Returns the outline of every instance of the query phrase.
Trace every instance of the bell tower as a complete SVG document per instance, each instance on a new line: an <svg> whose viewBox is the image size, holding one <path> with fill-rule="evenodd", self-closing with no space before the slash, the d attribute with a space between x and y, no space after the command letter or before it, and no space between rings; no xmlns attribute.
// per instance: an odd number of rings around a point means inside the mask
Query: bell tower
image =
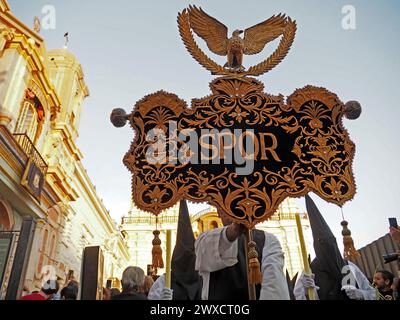
<svg viewBox="0 0 400 320"><path fill-rule="evenodd" d="M48 61L50 73L50 77L58 95L61 101L61 110L57 120L57 126L64 129L73 142L75 142L78 135L82 105L85 98L89 96L89 90L84 80L84 76L82 68L79 62L75 56L64 48L65 49L57 49L48 52Z"/></svg>

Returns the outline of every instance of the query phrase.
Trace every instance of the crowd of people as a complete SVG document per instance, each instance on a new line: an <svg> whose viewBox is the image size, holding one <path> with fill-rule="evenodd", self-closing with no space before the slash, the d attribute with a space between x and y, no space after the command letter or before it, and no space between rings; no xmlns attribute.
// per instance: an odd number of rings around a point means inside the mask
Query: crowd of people
<svg viewBox="0 0 400 320"><path fill-rule="evenodd" d="M191 228L187 212L180 212L186 219L186 231L183 225L178 226L178 240L173 255L172 264L172 288L166 288L164 274L154 281L152 277L146 275L140 267L130 266L124 270L121 280L122 291L116 288L103 288L103 300L180 300L184 299L195 300L246 300L249 295L247 283L248 271L246 263L246 228L229 220L226 215L219 214L224 226L201 234L195 241ZM283 272L284 262L284 254L278 239L269 233L257 230L253 232L253 241L257 248L262 280L255 290L257 299L274 300L287 300L292 299L301 300L310 299L310 290L312 290L316 299L325 300L400 300L400 281L390 271L381 269L376 271L371 282L353 262L344 260L338 249L335 238L311 199L306 197L316 256L310 265L312 273L303 272L299 277L294 287L290 288L289 283ZM20 300L74 300L78 299L79 283L72 277L62 285L60 279L46 281L40 291L24 295ZM400 229L391 227L390 234L394 241L400 245ZM343 269L347 267L354 281L351 283L344 283ZM184 232L191 237L184 239Z"/></svg>
<svg viewBox="0 0 400 320"><path fill-rule="evenodd" d="M54 279L49 279L44 282L40 291L33 291L30 294L26 288L24 288L22 296L19 300L77 300L78 296L79 288L79 284L72 275L63 285L61 278Z"/></svg>
<svg viewBox="0 0 400 320"><path fill-rule="evenodd" d="M173 290L165 287L165 275L160 276L155 283L151 276L146 276L143 270L136 266L130 266L124 270L121 281L122 291L116 288L103 288L103 300L173 300ZM211 287L213 298L224 299L233 298L222 288L215 287L220 282L212 277L214 284L210 284L210 273L218 270L222 270L236 265L238 261L234 257L236 252L230 254L230 243L234 243L241 234L241 227L234 224L229 224L225 227L213 232L213 236L208 236L208 240L221 236L221 232L225 232L223 236L226 242L222 244L222 255L215 255L212 248L207 249L207 253L198 263L197 268L201 271L202 277L208 281L207 285L202 287L202 298L207 300L210 296L209 292ZM348 298L356 300L386 300L399 299L399 279L387 270L377 270L371 284L356 265L349 262L350 269L356 280L356 286L342 288ZM268 266L264 266L265 284L261 286L263 291L259 292L259 299L289 299L289 292L280 270L283 265L283 261L272 261L283 259L276 238L265 241L270 245L266 248L274 257L265 258L263 263L274 267L268 271ZM78 299L79 283L72 277L62 286L60 277L56 280L47 280L43 285L40 291L36 291L22 296L20 300L74 300ZM299 278L294 289L294 295L297 300L304 300L308 298L308 289L312 288L315 292L317 299L319 288L314 281L315 275L303 273ZM400 230L391 228L390 233L393 239L400 244ZM239 289L230 287L228 289L239 295ZM200 239L197 245L199 251L204 239ZM217 246L214 250L220 250L221 244L216 240ZM210 260L207 255L215 256ZM210 244L204 243L204 248ZM272 250L274 245L278 247ZM215 259L216 256L221 260Z"/></svg>
<svg viewBox="0 0 400 320"><path fill-rule="evenodd" d="M148 298L149 292L153 286L154 282L153 278L150 276L145 276L144 272L140 267L130 266L124 270L121 281L122 287L122 292L117 288L103 288L103 300L147 300ZM23 292L22 296L19 300L78 300L79 284L75 279L70 279L63 285L60 284L61 280L59 277L56 281L50 279L44 282L40 291L35 291L28 293L26 289ZM155 295L153 294L153 299L160 300L172 300L172 290L167 288L162 288L159 294Z"/></svg>

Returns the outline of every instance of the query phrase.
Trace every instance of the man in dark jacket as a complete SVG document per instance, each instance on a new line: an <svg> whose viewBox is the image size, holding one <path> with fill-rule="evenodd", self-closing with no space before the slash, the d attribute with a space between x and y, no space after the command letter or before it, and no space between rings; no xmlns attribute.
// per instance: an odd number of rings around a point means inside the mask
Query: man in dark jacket
<svg viewBox="0 0 400 320"><path fill-rule="evenodd" d="M122 293L117 295L112 298L112 300L147 300L147 297L143 294L139 292L140 289L143 285L145 276L144 272L140 267L132 266L125 269L123 273L121 281L122 283Z"/></svg>

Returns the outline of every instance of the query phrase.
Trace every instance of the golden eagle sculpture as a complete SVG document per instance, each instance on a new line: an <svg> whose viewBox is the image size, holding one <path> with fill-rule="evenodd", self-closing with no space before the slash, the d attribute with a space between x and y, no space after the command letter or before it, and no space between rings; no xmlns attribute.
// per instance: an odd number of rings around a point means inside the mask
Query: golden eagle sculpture
<svg viewBox="0 0 400 320"><path fill-rule="evenodd" d="M234 74L243 76L250 75L260 75L270 70L282 61L287 54L294 40L296 29L296 23L284 15L280 14L269 19L245 30L237 30L233 31L232 36L228 39L228 29L225 25L209 15L200 8L194 6L190 6L178 15L178 22L182 39L187 49L198 62L214 74L223 75L227 75ZM267 44L280 37L282 35L282 39L278 48L269 58L255 66L250 68L246 71L242 64L243 60L243 55L251 55L260 53ZM204 54L195 42L191 30L206 42L207 46L213 53L223 56L227 56L227 62L223 67L219 65ZM239 35L244 34L243 38Z"/></svg>

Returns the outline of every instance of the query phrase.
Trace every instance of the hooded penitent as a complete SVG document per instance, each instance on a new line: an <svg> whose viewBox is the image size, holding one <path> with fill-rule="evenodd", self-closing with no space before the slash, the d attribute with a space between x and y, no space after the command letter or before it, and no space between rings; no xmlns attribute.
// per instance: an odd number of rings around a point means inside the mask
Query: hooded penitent
<svg viewBox="0 0 400 320"><path fill-rule="evenodd" d="M171 271L172 275L171 280L171 284L173 291L173 300L191 300L200 299L201 293L201 286L200 277L195 269L195 264L196 258L194 245L195 241L186 201L181 201L180 204L178 225L176 243L172 256L171 263Z"/></svg>
<svg viewBox="0 0 400 320"><path fill-rule="evenodd" d="M337 245L336 239L312 199L306 194L306 206L312 231L314 248L316 257L311 263L311 267L312 271L315 275L315 284L319 287L318 294L320 300L337 300L348 299L345 293L341 290L342 284L342 268L347 264L342 257Z"/></svg>

